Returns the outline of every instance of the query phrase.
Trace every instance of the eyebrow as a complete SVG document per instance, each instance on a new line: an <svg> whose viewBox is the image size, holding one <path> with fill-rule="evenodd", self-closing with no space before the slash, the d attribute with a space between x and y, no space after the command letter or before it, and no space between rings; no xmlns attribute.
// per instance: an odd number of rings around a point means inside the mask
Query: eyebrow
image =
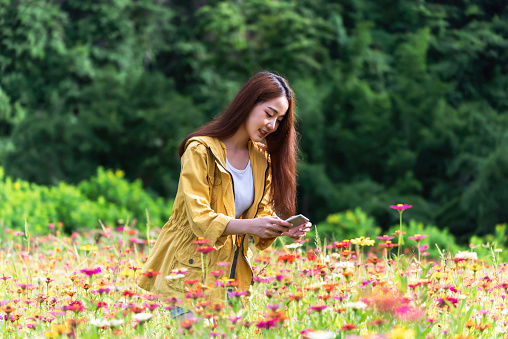
<svg viewBox="0 0 508 339"><path fill-rule="evenodd" d="M270 106L266 107L271 110L277 114L279 114L277 110L274 108ZM281 117L283 117L286 115L281 115Z"/></svg>

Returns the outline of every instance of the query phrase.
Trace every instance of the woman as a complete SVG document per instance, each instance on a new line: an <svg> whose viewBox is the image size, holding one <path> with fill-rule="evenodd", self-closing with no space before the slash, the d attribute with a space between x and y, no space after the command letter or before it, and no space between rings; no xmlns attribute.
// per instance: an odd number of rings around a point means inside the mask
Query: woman
<svg viewBox="0 0 508 339"><path fill-rule="evenodd" d="M296 184L296 157L297 145L294 124L294 94L283 77L267 72L261 72L252 77L240 90L224 113L185 138L180 145L181 171L178 190L174 203L172 215L163 228L144 268L144 272L161 272L153 277L142 276L139 285L143 289L163 296L177 296L185 290L180 280L165 279L175 268L190 271L185 276L185 280L198 280L206 284L213 284L219 277L209 274L205 276L201 267L208 266L206 272L217 272L223 270L224 277L239 280L238 290L243 291L250 289L253 274L249 261L252 254L249 248L247 235L251 235L258 249L265 250L278 236L286 235L299 240L310 230L310 222L297 228L287 229L291 224L283 220L295 213ZM218 288L205 291L209 299L224 300L224 291ZM214 250L204 256L206 263L202 263L202 254L196 250L199 246L211 246ZM197 244L199 238L210 240L206 245Z"/></svg>

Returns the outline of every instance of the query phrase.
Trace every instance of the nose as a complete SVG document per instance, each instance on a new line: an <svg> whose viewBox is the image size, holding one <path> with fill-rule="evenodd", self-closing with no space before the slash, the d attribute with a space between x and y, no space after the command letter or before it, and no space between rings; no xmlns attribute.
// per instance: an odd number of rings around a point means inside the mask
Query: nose
<svg viewBox="0 0 508 339"><path fill-rule="evenodd" d="M276 120L274 119L270 119L268 122L267 126L270 130L274 130L276 126Z"/></svg>

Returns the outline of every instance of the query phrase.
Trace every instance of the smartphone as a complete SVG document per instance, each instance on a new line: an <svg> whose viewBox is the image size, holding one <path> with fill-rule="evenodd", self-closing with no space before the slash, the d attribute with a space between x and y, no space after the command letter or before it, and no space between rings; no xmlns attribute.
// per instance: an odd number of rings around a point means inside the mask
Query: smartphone
<svg viewBox="0 0 508 339"><path fill-rule="evenodd" d="M293 226L289 228L291 229L297 227L309 221L309 219L303 215L301 214L290 217L284 221L290 222Z"/></svg>

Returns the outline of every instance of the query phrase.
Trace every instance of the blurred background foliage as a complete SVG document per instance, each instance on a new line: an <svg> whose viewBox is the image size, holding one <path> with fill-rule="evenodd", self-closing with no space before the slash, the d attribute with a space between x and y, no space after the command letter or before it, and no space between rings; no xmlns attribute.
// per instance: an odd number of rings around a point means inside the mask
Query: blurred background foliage
<svg viewBox="0 0 508 339"><path fill-rule="evenodd" d="M26 221L28 228L34 233L45 233L53 231L47 225L58 224L69 234L73 231L91 228L101 228L99 220L106 226L131 226L145 231L148 223L150 228L161 227L167 220L167 215L171 213L173 201L164 199L162 197L154 198L144 190L140 181L130 182L125 179L122 171L105 170L101 168L90 178L81 182L76 186L61 182L57 185L49 186L43 186L5 176L0 166L0 190L2 194L0 204L2 231L7 227L13 227L24 231Z"/></svg>
<svg viewBox="0 0 508 339"><path fill-rule="evenodd" d="M176 191L180 165L175 149L185 135L223 110L244 81L259 70L275 71L287 77L296 93L301 147L299 174L299 211L318 223L327 219L327 215L359 207L385 231L399 219L387 206L404 202L414 206L407 214L425 224L446 228L464 242L473 234L495 233L495 225L508 221L508 4L503 0L335 0L235 0L126 0L104 1L0 0L0 162L7 176L40 185L66 185L99 180L98 167L123 170L129 182L139 179L149 194L172 198ZM92 188L80 194L98 197ZM112 191L106 194L113 200L118 192ZM134 194L126 190L120 200Z"/></svg>

